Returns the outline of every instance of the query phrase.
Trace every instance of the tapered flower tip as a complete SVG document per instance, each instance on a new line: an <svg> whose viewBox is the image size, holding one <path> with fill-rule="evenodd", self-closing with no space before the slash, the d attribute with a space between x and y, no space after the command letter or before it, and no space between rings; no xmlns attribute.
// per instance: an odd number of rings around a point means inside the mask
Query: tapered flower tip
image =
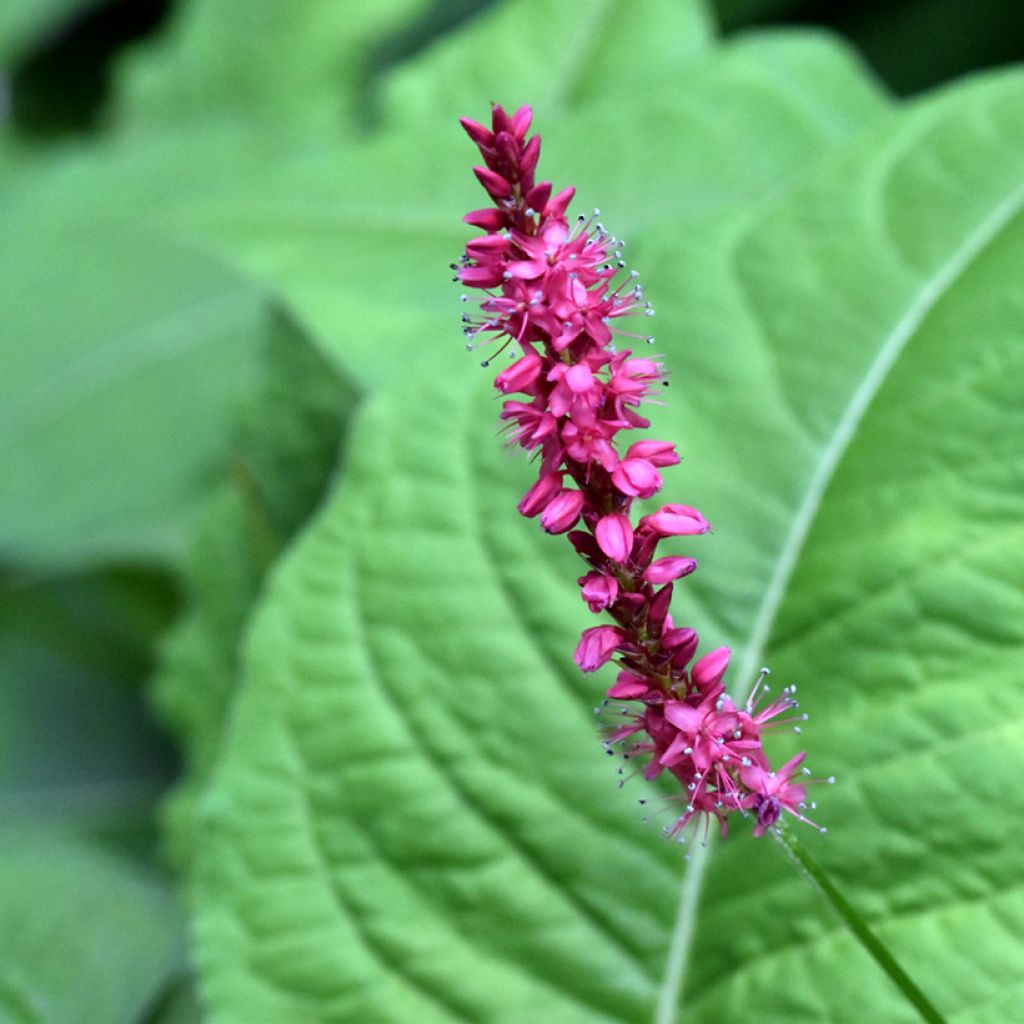
<svg viewBox="0 0 1024 1024"><path fill-rule="evenodd" d="M523 105L512 115L511 122L511 129L513 134L517 140L522 141L527 133L532 122L532 107L528 105Z"/></svg>
<svg viewBox="0 0 1024 1024"><path fill-rule="evenodd" d="M496 200L504 199L512 196L512 187L506 179L496 172L485 167L475 166L473 170L478 179L488 193Z"/></svg>
<svg viewBox="0 0 1024 1024"><path fill-rule="evenodd" d="M492 101L490 105L492 117L492 127L495 134L501 131L508 131L510 127L511 123L508 115L504 108L501 104Z"/></svg>
<svg viewBox="0 0 1024 1024"><path fill-rule="evenodd" d="M463 217L464 222L489 232L498 232L506 225L506 214L502 211L494 207L472 211Z"/></svg>
<svg viewBox="0 0 1024 1024"><path fill-rule="evenodd" d="M656 466L670 466L680 463L680 458L676 450L676 444L655 440L645 440L634 443L630 446L626 454L626 459L644 459Z"/></svg>
<svg viewBox="0 0 1024 1024"><path fill-rule="evenodd" d="M592 572L580 578L578 582L582 589L583 598L592 612L597 613L613 605L618 597L619 586L617 581L613 576Z"/></svg>
<svg viewBox="0 0 1024 1024"><path fill-rule="evenodd" d="M551 501L562 489L562 472L552 471L541 475L538 479L529 489L518 504L518 510L524 517L534 517L544 510Z"/></svg>
<svg viewBox="0 0 1024 1024"><path fill-rule="evenodd" d="M503 393L507 394L513 392L528 392L538 378L543 362L541 358L536 353L531 351L497 375L494 383L496 388Z"/></svg>
<svg viewBox="0 0 1024 1024"><path fill-rule="evenodd" d="M558 193L548 201L543 212L546 218L563 218L567 208L575 194L575 187L569 186Z"/></svg>
<svg viewBox="0 0 1024 1024"><path fill-rule="evenodd" d="M480 146L490 146L493 142L493 133L481 124L467 117L464 117L459 119L461 125L473 142Z"/></svg>
<svg viewBox="0 0 1024 1024"><path fill-rule="evenodd" d="M722 646L706 654L696 662L691 670L691 681L703 690L716 685L720 682L726 671L731 655L731 649L726 646Z"/></svg>
<svg viewBox="0 0 1024 1024"><path fill-rule="evenodd" d="M626 457L616 466L612 473L612 480L617 489L623 493L632 497L649 498L662 487L662 479L655 465L647 459Z"/></svg>

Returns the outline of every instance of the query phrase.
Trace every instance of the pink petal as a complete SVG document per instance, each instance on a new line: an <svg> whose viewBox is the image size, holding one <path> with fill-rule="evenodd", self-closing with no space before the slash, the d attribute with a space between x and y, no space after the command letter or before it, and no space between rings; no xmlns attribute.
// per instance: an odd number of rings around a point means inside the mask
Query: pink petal
<svg viewBox="0 0 1024 1024"><path fill-rule="evenodd" d="M606 663L618 648L624 638L622 630L611 626L597 626L584 630L574 655L574 659L584 673L594 671Z"/></svg>
<svg viewBox="0 0 1024 1024"><path fill-rule="evenodd" d="M701 534L708 531L709 525L702 515L694 508L679 504L664 505L659 511L642 519L640 525L662 536L687 535Z"/></svg>
<svg viewBox="0 0 1024 1024"><path fill-rule="evenodd" d="M656 584L666 583L690 574L697 568L697 561L691 558L670 556L655 560L643 573L643 578L649 582Z"/></svg>
<svg viewBox="0 0 1024 1024"><path fill-rule="evenodd" d="M570 529L578 520L584 504L584 496L579 490L565 489L552 499L542 513L540 521L542 526L547 532L555 534L564 532Z"/></svg>
<svg viewBox="0 0 1024 1024"><path fill-rule="evenodd" d="M662 480L658 471L651 462L645 459L627 458L620 462L612 473L612 479L615 486L623 493L633 497L648 498L661 488Z"/></svg>
<svg viewBox="0 0 1024 1024"><path fill-rule="evenodd" d="M704 689L717 685L725 674L731 654L730 648L723 646L710 652L697 661L691 670L691 679L694 684Z"/></svg>
<svg viewBox="0 0 1024 1024"><path fill-rule="evenodd" d="M594 535L601 550L613 561L620 564L626 561L631 551L633 542L633 528L627 516L619 514L609 514L604 516L598 521L594 530Z"/></svg>

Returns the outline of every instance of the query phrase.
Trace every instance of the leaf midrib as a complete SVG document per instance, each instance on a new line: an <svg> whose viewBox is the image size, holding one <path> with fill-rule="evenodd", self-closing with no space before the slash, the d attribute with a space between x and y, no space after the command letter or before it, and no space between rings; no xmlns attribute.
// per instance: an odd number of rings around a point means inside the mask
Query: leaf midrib
<svg viewBox="0 0 1024 1024"><path fill-rule="evenodd" d="M904 350L934 308L981 253L1024 207L1024 182L1011 191L961 243L931 277L926 279L912 302L890 330L843 411L816 464L781 550L737 669L736 678L751 679L761 658L797 563L829 485L865 414ZM684 877L663 985L659 991L655 1019L656 1024L670 1024L677 1019L678 998L683 989L698 906L713 835L706 846L696 848Z"/></svg>

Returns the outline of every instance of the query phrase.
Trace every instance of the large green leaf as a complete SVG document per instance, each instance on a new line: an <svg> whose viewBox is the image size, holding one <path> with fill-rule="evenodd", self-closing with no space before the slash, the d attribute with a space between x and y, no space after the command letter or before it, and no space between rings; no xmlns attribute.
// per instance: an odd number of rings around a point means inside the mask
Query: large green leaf
<svg viewBox="0 0 1024 1024"><path fill-rule="evenodd" d="M448 332L459 293L446 270L467 236L457 216L485 199L469 169L475 151L454 123L467 109L484 117L489 95L544 90L531 64L519 88L492 67L490 90L467 88L461 109L446 98L447 120L432 120L359 146L311 148L299 159L266 167L261 178L203 204L192 215L269 288L287 297L294 311L334 356L372 387L406 374L451 372L465 360L464 352L427 341ZM624 113L621 98L601 96L568 108L552 101L537 117L545 139L544 174L564 183L573 175L584 203L599 202L617 217L609 224L632 245L640 232L668 219L688 234L699 223L742 208L798 172L819 153L884 110L880 96L849 55L833 42L807 33L749 38L702 58L684 62L664 56L663 84L645 95L643 105ZM427 91L430 78L410 70L398 81ZM525 34L519 48L531 46Z"/></svg>
<svg viewBox="0 0 1024 1024"><path fill-rule="evenodd" d="M166 841L173 860L182 867L191 859L195 796L206 782L220 744L221 733L235 689L238 672L238 655L244 624L270 564L308 518L323 495L335 464L343 426L355 397L353 391L308 340L283 316L279 316L265 356L262 384L240 414L228 476L207 498L184 571L187 608L161 647L161 661L154 692L163 717L172 726L184 752L185 775L166 811Z"/></svg>
<svg viewBox="0 0 1024 1024"><path fill-rule="evenodd" d="M359 107L366 100L367 80L376 69L373 64L390 37L427 10L428 0L382 0L376 4L338 3L333 0L282 4L274 0L191 0L183 4L169 32L157 43L131 57L122 70L118 120L129 127L145 131L175 127L194 119L230 122L241 120L277 135L276 141L312 130L333 132L340 124L360 123Z"/></svg>
<svg viewBox="0 0 1024 1024"><path fill-rule="evenodd" d="M564 545L540 535L511 511L530 471L494 448L494 406L481 373L408 379L370 405L352 439L349 471L329 506L278 571L250 636L246 681L207 810L208 839L201 852L200 949L206 989L218 1020L607 1020L674 1019L680 994L686 1020L911 1021L914 1014L827 916L770 843L739 837L690 863L642 827L593 739L598 682L576 674L568 655L584 614L572 581L579 569ZM798 680L814 719L804 738L817 768L842 776L820 813L832 832L816 851L946 1012L960 1022L1005 1019L1019 992L1024 909L1001 823L1021 809L1014 787L1023 759L1012 716L1024 673L1021 588L1021 284L1024 80L1014 75L983 80L903 113L823 165L803 188L720 210L684 233L641 236L667 360L687 386L657 424L689 453L671 495L708 510L719 534L687 545L704 564L679 613L740 650L734 686L742 692L766 650L787 680Z"/></svg>
<svg viewBox="0 0 1024 1024"><path fill-rule="evenodd" d="M223 268L201 248L113 219L73 191L41 193L28 186L13 193L1 219L5 235L18 243L3 248L0 295L9 343L2 348L0 370L6 395L0 414L0 453L5 475L0 507L0 556L8 564L73 566L113 559L171 560L181 549L190 516L212 476L221 469L234 405L247 393L256 368L253 354L267 319L263 301L254 287Z"/></svg>
<svg viewBox="0 0 1024 1024"><path fill-rule="evenodd" d="M1017 271L1024 243L1023 80L1015 74L975 82L925 105L904 123L868 139L766 219L733 254L736 289L773 362L757 393L783 416L753 444L764 473L782 467L781 448L791 451L780 505L790 511L768 550L770 570L744 639L743 666L752 671L764 652L786 679L799 681L814 715L808 739L821 770L837 772L843 785L827 794L830 834L814 850L950 1018L962 1022L1002 1020L1019 995L1024 920L1016 858L986 804L1012 816L1022 809L1013 787L1024 760L1024 747L1006 711L1019 701L1024 680L1021 514L1024 295ZM728 1018L753 998L767 1020L915 1020L835 921L812 923L799 913L800 884L795 877L756 878L751 853L739 844L724 848L712 872L684 999L695 1019ZM748 482L746 512L761 529L775 517L754 499L764 478L760 469ZM742 906L757 898L774 908L752 938ZM741 956L729 933L745 930Z"/></svg>
<svg viewBox="0 0 1024 1024"><path fill-rule="evenodd" d="M44 831L29 831L0 838L0 1018L11 1024L80 1024L84 1021L129 1024L137 1022L181 967L183 930L180 912L164 884L147 872L66 836Z"/></svg>
<svg viewBox="0 0 1024 1024"><path fill-rule="evenodd" d="M596 100L645 93L674 84L683 70L711 46L710 24L702 0L652 0L635 8L610 0L588 0L572 5L553 5L543 0L512 0L496 5L461 32L448 35L436 42L423 58L397 69L380 83L385 124L393 130L466 115L467 102L483 108L487 101L507 97L506 104L529 102L546 116L555 111L581 107ZM624 56L642 54L642 60Z"/></svg>

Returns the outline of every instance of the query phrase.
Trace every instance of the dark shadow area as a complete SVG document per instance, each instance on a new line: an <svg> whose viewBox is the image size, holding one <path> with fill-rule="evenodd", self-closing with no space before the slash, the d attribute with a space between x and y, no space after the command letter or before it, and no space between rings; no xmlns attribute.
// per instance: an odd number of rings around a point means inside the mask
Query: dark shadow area
<svg viewBox="0 0 1024 1024"><path fill-rule="evenodd" d="M368 133L379 125L380 111L380 83L391 68L411 60L440 36L456 30L460 25L493 6L499 0L435 0L434 4L400 30L382 40L368 51L360 72L358 90L362 99L358 105L360 128Z"/></svg>
<svg viewBox="0 0 1024 1024"><path fill-rule="evenodd" d="M118 0L100 4L72 15L15 66L10 77L10 116L13 127L22 136L37 141L90 131L97 127L110 90L110 71L113 63L124 49L136 41L156 33L166 21L173 6L173 0Z"/></svg>
<svg viewBox="0 0 1024 1024"><path fill-rule="evenodd" d="M155 715L145 688L154 669L157 644L176 614L179 603L175 585L167 574L145 569L112 568L51 579L25 580L0 572L0 699L5 710L0 735L0 804L6 825L60 825L90 835L144 860L156 845L154 805L179 771L177 751Z"/></svg>
<svg viewBox="0 0 1024 1024"><path fill-rule="evenodd" d="M917 93L969 72L1024 60L1024 16L1018 0L811 0L714 0L713 4L721 29L726 35L749 27L771 25L817 25L837 32L846 37L893 92L901 96Z"/></svg>

